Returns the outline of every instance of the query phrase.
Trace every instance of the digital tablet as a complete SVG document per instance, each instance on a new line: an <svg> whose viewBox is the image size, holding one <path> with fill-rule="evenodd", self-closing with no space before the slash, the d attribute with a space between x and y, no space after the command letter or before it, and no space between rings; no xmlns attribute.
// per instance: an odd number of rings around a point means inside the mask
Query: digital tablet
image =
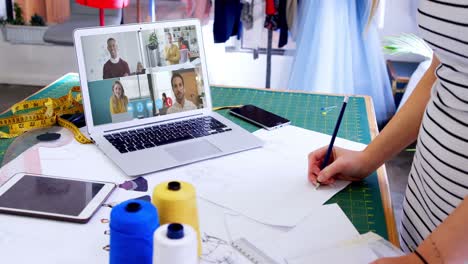
<svg viewBox="0 0 468 264"><path fill-rule="evenodd" d="M15 175L9 180L4 185L0 186L0 213L12 214L53 219L58 220L82 223L86 223L107 198L116 187L114 183L91 181L50 176L22 173Z"/></svg>

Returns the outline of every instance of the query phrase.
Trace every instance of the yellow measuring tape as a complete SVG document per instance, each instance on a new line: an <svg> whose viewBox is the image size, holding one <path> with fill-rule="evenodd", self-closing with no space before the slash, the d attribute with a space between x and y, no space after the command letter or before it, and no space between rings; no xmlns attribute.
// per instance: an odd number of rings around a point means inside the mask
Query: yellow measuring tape
<svg viewBox="0 0 468 264"><path fill-rule="evenodd" d="M232 109L241 107L244 105L230 105L232 106L227 106L213 107L212 110L215 111L228 109Z"/></svg>
<svg viewBox="0 0 468 264"><path fill-rule="evenodd" d="M61 118L62 115L69 114L83 113L83 107L80 101L81 101L80 86L75 86L69 90L68 94L59 98L48 98L26 101L18 103L12 106L11 110L14 115L7 118L0 119L0 127L8 126L9 130L9 133L7 133L0 131L0 138L14 138L30 130L40 128L49 127L57 124L68 129L73 133L76 140L83 144L92 143L92 141L82 134L80 130L72 123L65 119ZM21 111L30 111L21 115L17 113ZM80 93L75 97L72 94L76 92Z"/></svg>

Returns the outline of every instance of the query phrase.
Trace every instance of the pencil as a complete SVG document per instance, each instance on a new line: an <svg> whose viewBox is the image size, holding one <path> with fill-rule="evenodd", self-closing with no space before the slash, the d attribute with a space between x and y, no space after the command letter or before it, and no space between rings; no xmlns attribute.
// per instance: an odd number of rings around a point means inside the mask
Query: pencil
<svg viewBox="0 0 468 264"><path fill-rule="evenodd" d="M332 136L331 141L328 147L326 155L322 164L321 169L322 171L328 164L333 150L333 146L341 124L344 114L349 98L348 96L345 96L342 105ZM317 181L316 190L320 185L320 183L317 179Z"/></svg>

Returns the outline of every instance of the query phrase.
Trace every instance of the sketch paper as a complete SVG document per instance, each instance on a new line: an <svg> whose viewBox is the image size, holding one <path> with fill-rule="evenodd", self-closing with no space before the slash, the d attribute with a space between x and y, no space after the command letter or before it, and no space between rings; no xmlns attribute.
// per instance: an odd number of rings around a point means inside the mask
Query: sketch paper
<svg viewBox="0 0 468 264"><path fill-rule="evenodd" d="M261 250L265 254L272 258L279 263L284 263L285 259L290 258L294 258L300 256L309 255L311 251L315 251L328 248L341 242L359 237L359 233L341 209L337 204L331 204L322 206L315 209L313 213L308 216L291 229L282 229L275 227L261 224L243 216L234 216L226 215L226 223L232 239L244 238Z"/></svg>
<svg viewBox="0 0 468 264"><path fill-rule="evenodd" d="M288 126L272 131L261 130L253 133L265 142L264 147L212 160L191 166L186 170L203 171L203 175L194 180L200 196L215 203L233 210L265 224L288 227L294 227L317 207L321 205L350 183L346 181L337 181L334 185L322 186L317 190L307 179L308 162L307 156L312 151L328 144L331 137L327 135L292 126ZM363 150L366 145L338 138L335 145L354 150Z"/></svg>
<svg viewBox="0 0 468 264"><path fill-rule="evenodd" d="M225 214L235 214L231 211L221 207L203 199L198 199L197 204L199 216L201 237L203 245L203 251L200 260L200 264L250 264L250 262L236 250L231 245L230 240L224 218Z"/></svg>
<svg viewBox="0 0 468 264"><path fill-rule="evenodd" d="M329 248L320 250L316 250L306 255L288 259L287 264L306 264L314 262L315 263L328 263L335 264L348 263L352 264L369 263L383 257L397 257L405 255L400 249L396 247L386 240L373 232L368 232L354 239L343 241Z"/></svg>
<svg viewBox="0 0 468 264"><path fill-rule="evenodd" d="M370 263L377 259L377 256L373 253L371 249L365 245L348 245L350 246L333 247L319 251L315 251L306 256L295 258L287 259L287 264L304 264L317 263L340 264L344 263L351 264L355 264Z"/></svg>

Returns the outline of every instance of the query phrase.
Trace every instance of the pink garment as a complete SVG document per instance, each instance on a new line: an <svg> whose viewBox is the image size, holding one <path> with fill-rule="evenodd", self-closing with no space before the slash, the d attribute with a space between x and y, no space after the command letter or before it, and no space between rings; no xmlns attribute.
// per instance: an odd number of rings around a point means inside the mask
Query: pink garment
<svg viewBox="0 0 468 264"><path fill-rule="evenodd" d="M186 7L186 17L191 17L192 14L194 10L194 4L195 0L181 0L181 2L185 3Z"/></svg>
<svg viewBox="0 0 468 264"><path fill-rule="evenodd" d="M196 0L197 3L195 7L194 17L200 19L201 23L204 24L208 23L210 14L211 6L211 1L209 0Z"/></svg>
<svg viewBox="0 0 468 264"><path fill-rule="evenodd" d="M206 24L208 22L210 13L211 5L211 1L209 0L182 0L186 5L186 17L190 17L197 18L201 21L202 24Z"/></svg>

